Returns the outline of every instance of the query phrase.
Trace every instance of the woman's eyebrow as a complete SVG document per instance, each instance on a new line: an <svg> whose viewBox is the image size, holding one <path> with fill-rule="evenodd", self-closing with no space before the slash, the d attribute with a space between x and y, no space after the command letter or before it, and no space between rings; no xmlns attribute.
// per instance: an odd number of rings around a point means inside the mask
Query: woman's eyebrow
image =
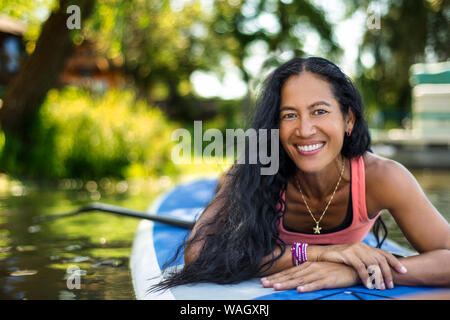
<svg viewBox="0 0 450 320"><path fill-rule="evenodd" d="M284 106L279 108L281 109L278 111L282 112L281 111L291 110L296 111L297 109L293 107L289 106Z"/></svg>
<svg viewBox="0 0 450 320"><path fill-rule="evenodd" d="M331 106L330 103L329 103L325 101L316 101L308 106L307 109L310 109L318 105L322 105ZM292 110L296 111L297 109L295 107L289 106L282 106L279 111Z"/></svg>

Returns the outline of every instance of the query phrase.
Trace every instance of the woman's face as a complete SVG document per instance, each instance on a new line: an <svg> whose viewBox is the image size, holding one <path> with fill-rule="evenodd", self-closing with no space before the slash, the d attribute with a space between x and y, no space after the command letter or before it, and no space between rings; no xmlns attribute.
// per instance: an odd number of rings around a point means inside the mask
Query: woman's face
<svg viewBox="0 0 450 320"><path fill-rule="evenodd" d="M309 72L303 72L299 75L292 76L286 81L281 90L281 99L279 112L280 116L280 139L284 148L299 169L305 172L317 172L329 165L336 160L342 148L345 132L353 128L354 118L352 111L344 118L338 102L334 96L330 83L319 76Z"/></svg>

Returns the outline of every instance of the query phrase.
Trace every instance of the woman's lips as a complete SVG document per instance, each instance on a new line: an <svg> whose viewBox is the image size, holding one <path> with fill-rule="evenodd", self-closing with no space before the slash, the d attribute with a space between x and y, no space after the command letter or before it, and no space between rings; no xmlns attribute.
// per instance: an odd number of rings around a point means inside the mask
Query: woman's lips
<svg viewBox="0 0 450 320"><path fill-rule="evenodd" d="M318 142L311 144L311 143L300 145L295 145L298 152L303 155L313 155L321 151L323 148L325 144L324 142Z"/></svg>

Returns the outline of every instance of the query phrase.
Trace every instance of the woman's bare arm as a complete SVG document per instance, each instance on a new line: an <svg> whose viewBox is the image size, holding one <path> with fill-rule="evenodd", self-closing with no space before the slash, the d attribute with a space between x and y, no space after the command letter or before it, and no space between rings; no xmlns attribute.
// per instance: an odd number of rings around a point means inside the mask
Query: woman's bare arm
<svg viewBox="0 0 450 320"><path fill-rule="evenodd" d="M444 249L440 249L405 258L401 258L400 260L406 267L408 271L406 274L400 274L393 270L394 282L396 285L415 286L431 286L450 287L450 250Z"/></svg>
<svg viewBox="0 0 450 320"><path fill-rule="evenodd" d="M384 208L389 210L401 230L410 243L421 254L399 260L407 267L408 273L402 274L394 273L394 280L395 284L412 285L449 285L450 279L450 228L448 223L428 199L411 173L401 165L394 161L388 160L380 160L378 164L372 169L370 175L376 182L376 187L370 187L370 195Z"/></svg>
<svg viewBox="0 0 450 320"><path fill-rule="evenodd" d="M293 246L286 246L285 251L282 256L278 259L268 269L268 266L264 266L266 263L281 253L281 248L277 248L270 254L264 257L259 265L263 268L258 276L266 276L271 275L292 267L291 248Z"/></svg>
<svg viewBox="0 0 450 320"><path fill-rule="evenodd" d="M366 270L367 264L362 260L368 260L376 254L382 253L389 264L381 265L386 288L392 288L393 284L412 285L449 286L450 276L450 231L448 223L439 213L429 201L412 175L403 167L394 161L386 160L378 160L375 166L371 167L367 174L370 184L368 190L381 208L389 209L400 228L416 250L423 253L417 256L399 259L395 259L389 254L380 250L359 244L352 244L337 246L308 246L308 256L310 261L320 261L341 262L359 269L360 278L366 286L368 276ZM278 273L292 267L290 245L281 258L275 262L271 268L261 274L265 276ZM275 250L273 254L264 258L262 263L267 262L274 254L279 254L280 250ZM407 273L400 271L403 266L406 267ZM359 264L359 268L354 267Z"/></svg>

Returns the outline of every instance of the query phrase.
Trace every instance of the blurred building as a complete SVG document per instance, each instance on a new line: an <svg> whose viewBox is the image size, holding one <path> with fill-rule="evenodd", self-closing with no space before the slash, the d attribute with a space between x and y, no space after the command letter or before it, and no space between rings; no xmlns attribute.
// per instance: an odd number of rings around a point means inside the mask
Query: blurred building
<svg viewBox="0 0 450 320"><path fill-rule="evenodd" d="M411 81L413 85L413 112L412 125L415 135L429 141L437 144L442 143L450 143L450 61L446 62L431 64L418 64L411 67Z"/></svg>
<svg viewBox="0 0 450 320"><path fill-rule="evenodd" d="M103 92L112 87L118 87L123 85L125 80L121 68L124 62L120 58L116 59L109 59L103 56L96 47L95 43L86 40L79 45L75 47L74 53L67 59L65 66L60 76L59 81L59 86L72 85L79 86L93 90Z"/></svg>
<svg viewBox="0 0 450 320"><path fill-rule="evenodd" d="M410 69L412 90L412 116L411 127L407 129L394 129L386 131L372 130L373 143L375 152L398 161L412 168L450 168L450 61L445 62L413 65Z"/></svg>
<svg viewBox="0 0 450 320"><path fill-rule="evenodd" d="M23 42L23 35L27 27L26 24L18 20L5 16L0 16L0 86L6 86L19 69L21 59L25 54L25 48Z"/></svg>
<svg viewBox="0 0 450 320"><path fill-rule="evenodd" d="M67 60L64 68L60 75L58 86L72 85L84 87L96 91L103 92L109 88L121 86L124 82L124 78L121 68L124 62L120 59L109 59L103 56L96 47L95 43L88 41L83 41L80 45L76 46L73 53ZM4 15L0 17L0 87L3 87L3 91L18 71L22 60L26 55L25 47L23 36L28 26L21 21Z"/></svg>

